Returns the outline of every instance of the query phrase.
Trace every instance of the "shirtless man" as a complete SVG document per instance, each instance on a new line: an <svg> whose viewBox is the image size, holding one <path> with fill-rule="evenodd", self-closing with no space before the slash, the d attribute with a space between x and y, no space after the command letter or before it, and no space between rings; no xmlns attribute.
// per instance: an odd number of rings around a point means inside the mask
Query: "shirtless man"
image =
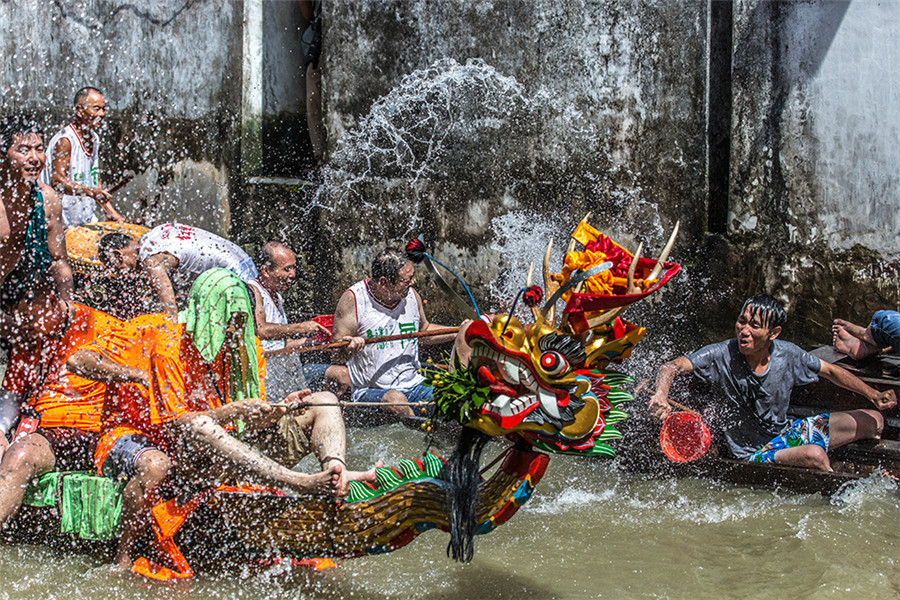
<svg viewBox="0 0 900 600"><path fill-rule="evenodd" d="M251 258L239 247L230 241L205 230L177 223L167 223L154 228L142 236L139 244L129 244L106 255L110 264L130 271L143 270L149 278L151 286L162 311L174 316L186 298L187 292L200 274L211 268L225 268L235 273L245 283L257 277L258 273Z"/></svg>
<svg viewBox="0 0 900 600"><path fill-rule="evenodd" d="M350 342L338 354L339 358L349 356L347 363L353 388L351 401L382 402L387 410L403 416L414 416L410 403L431 401L433 387L423 385L424 378L419 372L418 340L412 339L366 345L366 338L394 335L442 328L427 321L421 299L412 286L415 272L413 263L399 250L387 247L373 261L370 278L356 283L342 294L335 312L333 334L334 340ZM428 338L428 343L440 343L454 340L454 333Z"/></svg>
<svg viewBox="0 0 900 600"><path fill-rule="evenodd" d="M123 517L124 527L116 562L123 567L130 565L132 546L147 525L150 509L171 465L171 457L177 457L181 475L206 485L220 474L304 493L331 493L344 497L352 480L375 482L374 470L357 472L347 470L344 461L346 437L335 395L325 392L309 395L308 390L287 397L290 402L302 399L313 404L293 418L297 427L282 419L288 414L285 405L272 405L261 399L258 358L262 353L251 350L255 343L247 289L233 273L224 269L210 269L195 281L183 323L176 324L165 315L146 315L131 321L132 328L124 334L81 349L68 360L68 368L79 375L111 384L104 407L103 426L94 463L103 475L127 479ZM284 441L295 434L279 435L276 423L282 432L301 429L299 454L315 452L323 471L310 475L289 469L231 434L241 433L266 445L291 446ZM238 361L242 368L229 368Z"/></svg>
<svg viewBox="0 0 900 600"><path fill-rule="evenodd" d="M327 329L315 321L288 323L281 293L287 291L294 284L296 277L296 256L288 247L278 242L267 242L259 251L256 262L260 275L249 282L249 290L255 298L254 317L257 335L266 351L303 346L309 337L321 332L329 333ZM270 397L280 398L295 390L309 388L314 391L329 390L340 396L351 387L346 366L313 363L303 364L300 354L282 354L267 358L266 387Z"/></svg>
<svg viewBox="0 0 900 600"><path fill-rule="evenodd" d="M93 207L98 204L108 219L119 222L125 221L111 203L112 195L99 184L99 137L97 132L107 111L105 98L97 88L85 87L77 92L74 99L74 120L50 139L47 151L50 158L41 176L43 182L50 185L60 193L63 210L63 223L66 228L97 221Z"/></svg>
<svg viewBox="0 0 900 600"><path fill-rule="evenodd" d="M64 301L71 299L73 286L71 269L66 254L64 231L61 220L61 207L56 192L37 181L46 159L40 131L32 120L22 117L10 117L0 120L0 285L34 268L50 271ZM16 334L8 315L0 311L0 336L9 337Z"/></svg>

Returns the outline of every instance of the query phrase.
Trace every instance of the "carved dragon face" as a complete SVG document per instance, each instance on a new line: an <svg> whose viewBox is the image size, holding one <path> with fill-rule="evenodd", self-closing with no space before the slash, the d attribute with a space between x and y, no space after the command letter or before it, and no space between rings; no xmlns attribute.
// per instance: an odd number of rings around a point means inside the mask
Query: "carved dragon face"
<svg viewBox="0 0 900 600"><path fill-rule="evenodd" d="M643 336L644 329L633 326L620 326L616 333L611 326L607 335L582 336L578 337L561 332L542 320L524 327L517 318L497 314L489 325L483 321L474 321L466 330L466 340L472 348L469 369L481 384L490 388L489 400L470 419L468 425L493 436L517 432L530 440L549 443L561 449L593 444L594 438L602 433L612 404L607 396L613 388L603 382L610 373L597 369L607 365L609 361L628 357L631 347Z"/></svg>

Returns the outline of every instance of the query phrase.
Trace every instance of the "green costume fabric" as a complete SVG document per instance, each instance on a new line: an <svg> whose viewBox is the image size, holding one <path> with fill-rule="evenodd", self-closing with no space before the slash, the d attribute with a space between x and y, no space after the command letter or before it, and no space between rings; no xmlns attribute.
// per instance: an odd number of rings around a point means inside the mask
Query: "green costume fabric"
<svg viewBox="0 0 900 600"><path fill-rule="evenodd" d="M29 506L55 508L60 516L60 533L71 533L82 539L93 540L107 540L116 538L122 509L122 497L121 492L124 485L105 477L94 476L86 472L52 472L44 475L35 483L27 488L23 503Z"/></svg>
<svg viewBox="0 0 900 600"><path fill-rule="evenodd" d="M253 313L247 288L237 275L227 269L215 268L206 271L199 276L192 286L187 308L179 313L178 320L190 335L194 345L204 360L211 362L218 354L225 340L227 325L232 314L236 312L244 313L246 320L241 337L246 353L246 378L242 372L242 363L240 349L232 349L229 353L230 368L228 402L260 397L259 372L255 344Z"/></svg>
<svg viewBox="0 0 900 600"><path fill-rule="evenodd" d="M25 247L24 256L29 259L34 268L46 271L52 262L48 246L48 236L43 197L36 184L32 189L34 200L32 211L25 235Z"/></svg>

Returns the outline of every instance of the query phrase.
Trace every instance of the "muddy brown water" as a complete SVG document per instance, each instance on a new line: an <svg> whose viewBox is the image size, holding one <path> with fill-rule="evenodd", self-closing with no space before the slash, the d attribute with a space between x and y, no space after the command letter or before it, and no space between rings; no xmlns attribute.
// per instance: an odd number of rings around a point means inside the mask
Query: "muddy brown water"
<svg viewBox="0 0 900 600"><path fill-rule="evenodd" d="M626 474L613 461L554 456L531 501L510 521L487 536L477 537L475 559L468 565L455 563L445 556L448 535L429 530L406 547L391 554L344 561L335 569L314 573L298 568L276 567L262 571L199 575L190 581L162 584L113 573L91 556L64 554L39 546L0 544L0 600L145 598L204 599L473 598L900 598L900 490L895 483L880 479L864 480L829 499L816 495L791 495L692 479L670 480ZM378 457L391 464L401 457L418 457L424 449L423 435L398 425L350 431L350 465L361 466ZM486 460L501 449L496 444L486 449Z"/></svg>

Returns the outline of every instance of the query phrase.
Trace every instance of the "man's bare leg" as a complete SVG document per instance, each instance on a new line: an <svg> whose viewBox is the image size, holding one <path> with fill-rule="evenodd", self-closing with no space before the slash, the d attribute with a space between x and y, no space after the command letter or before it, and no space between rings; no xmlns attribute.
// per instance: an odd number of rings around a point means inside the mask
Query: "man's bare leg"
<svg viewBox="0 0 900 600"><path fill-rule="evenodd" d="M340 488L340 469L333 468L311 475L290 470L280 465L260 452L235 438L208 416L204 415L196 415L180 419L176 422L181 434L196 448L212 451L212 459L219 466L225 469L229 475L261 484L287 488L303 494L336 494Z"/></svg>
<svg viewBox="0 0 900 600"><path fill-rule="evenodd" d="M347 469L345 464L346 446L346 433L340 409L337 405L337 397L329 392L318 392L302 399L314 405L295 418L305 430L311 430L310 444L324 471L331 469L339 469L340 479L337 495L344 496L349 492L349 481L376 482L375 467L383 466L380 460L373 468L366 471L354 471Z"/></svg>
<svg viewBox="0 0 900 600"><path fill-rule="evenodd" d="M0 465L0 527L4 526L15 513L21 505L26 488L33 479L51 470L55 464L55 457L48 441L41 434L31 434L12 444L3 455Z"/></svg>
<svg viewBox="0 0 900 600"><path fill-rule="evenodd" d="M123 491L122 529L118 543L115 564L119 568L128 569L132 566L131 551L140 536L150 527L150 509L159 502L158 489L165 479L172 463L162 451L150 449L143 452L135 462L136 474L126 485Z"/></svg>
<svg viewBox="0 0 900 600"><path fill-rule="evenodd" d="M383 410L394 413L400 416L407 417L414 416L414 411L409 405L406 396L401 392L397 390L390 390L382 396Z"/></svg>
<svg viewBox="0 0 900 600"><path fill-rule="evenodd" d="M868 409L840 412L834 412L830 414L829 423L829 450L837 448L860 439L879 439L884 428L884 419L880 411Z"/></svg>
<svg viewBox="0 0 900 600"><path fill-rule="evenodd" d="M783 449L775 453L774 460L777 464L800 467L829 472L833 472L827 453L820 446L813 444L807 444L805 445Z"/></svg>
<svg viewBox="0 0 900 600"><path fill-rule="evenodd" d="M882 349L874 340L870 330L841 319L835 319L833 327L833 346L839 351L855 359L860 359L880 353Z"/></svg>
<svg viewBox="0 0 900 600"><path fill-rule="evenodd" d="M325 386L326 390L335 394L341 400L348 401L352 385L350 380L348 368L343 365L330 365L325 372Z"/></svg>
<svg viewBox="0 0 900 600"><path fill-rule="evenodd" d="M835 449L854 441L861 439L878 439L883 429L884 421L880 412L867 409L831 413L829 419L829 450ZM833 471L827 453L819 446L811 444L796 447L783 449L774 454L775 463L809 468L829 472Z"/></svg>

